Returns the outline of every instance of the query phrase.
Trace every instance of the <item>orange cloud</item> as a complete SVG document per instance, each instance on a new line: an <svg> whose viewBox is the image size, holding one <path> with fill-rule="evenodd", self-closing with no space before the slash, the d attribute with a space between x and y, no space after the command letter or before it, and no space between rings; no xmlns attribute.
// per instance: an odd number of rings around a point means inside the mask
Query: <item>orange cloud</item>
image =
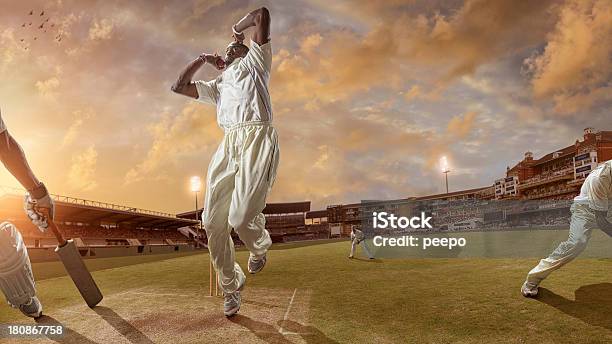
<svg viewBox="0 0 612 344"><path fill-rule="evenodd" d="M539 99L553 99L556 111L562 113L573 113L589 108L594 104L599 101L612 99L612 88L609 83L612 76L612 61L610 57L612 53L612 8L609 1L603 0L578 1L574 0L565 3L560 12L560 18L554 30L548 36L548 40L544 51L525 60L526 67L532 75L531 81L533 88L534 96Z"/></svg>
<svg viewBox="0 0 612 344"><path fill-rule="evenodd" d="M453 116L449 122L447 126L447 132L457 138L461 139L467 137L473 129L475 118L476 120L477 112L471 111L462 116L460 115Z"/></svg>
<svg viewBox="0 0 612 344"><path fill-rule="evenodd" d="M81 191L90 191L98 186L95 176L98 154L98 152L93 145L79 153L74 154L72 158L72 164L68 173L68 184L74 189Z"/></svg>
<svg viewBox="0 0 612 344"><path fill-rule="evenodd" d="M57 90L60 85L60 80L56 77L52 77L48 79L43 81L37 81L35 85L39 92L41 96L47 99L54 100L57 94Z"/></svg>
<svg viewBox="0 0 612 344"><path fill-rule="evenodd" d="M215 123L214 107L201 105L192 101L184 107L180 114L175 116L167 115L160 120L149 126L149 130L153 137L153 142L144 160L128 171L124 178L124 184L128 185L146 179L153 180L164 177L163 170L165 164L178 161L185 155L200 151L205 148L210 154L222 138L222 132Z"/></svg>
<svg viewBox="0 0 612 344"><path fill-rule="evenodd" d="M90 27L88 35L90 40L106 40L110 38L112 34L114 26L113 22L110 20L105 18L100 20L94 20L91 27Z"/></svg>

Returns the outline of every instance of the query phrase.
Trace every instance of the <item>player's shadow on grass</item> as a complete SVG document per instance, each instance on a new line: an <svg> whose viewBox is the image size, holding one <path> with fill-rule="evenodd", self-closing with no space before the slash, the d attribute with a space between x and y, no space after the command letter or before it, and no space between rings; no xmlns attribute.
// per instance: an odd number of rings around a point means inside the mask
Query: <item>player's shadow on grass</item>
<svg viewBox="0 0 612 344"><path fill-rule="evenodd" d="M612 283L599 283L580 287L575 292L575 301L567 299L545 288L540 288L539 295L537 300L553 307L571 316L579 319L591 325L606 328L612 330L612 317L610 316L612 308Z"/></svg>
<svg viewBox="0 0 612 344"><path fill-rule="evenodd" d="M304 339L306 343L338 344L338 342L329 338L323 333L315 327L300 324L297 322L289 320L282 320L277 323L286 331L299 334Z"/></svg>
<svg viewBox="0 0 612 344"><path fill-rule="evenodd" d="M281 308L284 306L275 305L262 302L255 301L251 300L244 300L243 298L242 303L247 304L254 305L259 307L271 309L276 308Z"/></svg>
<svg viewBox="0 0 612 344"><path fill-rule="evenodd" d="M48 326L63 326L63 334L58 336L48 335L46 337L51 340L59 343L66 344L78 344L82 343L87 344L97 344L97 343L67 327L57 320L52 317L46 315L42 315L42 316L36 319L37 324Z"/></svg>
<svg viewBox="0 0 612 344"><path fill-rule="evenodd" d="M101 306L97 306L92 309L118 332L131 342L135 344L152 344L153 342L134 326L125 320L119 315L111 309L107 307Z"/></svg>
<svg viewBox="0 0 612 344"><path fill-rule="evenodd" d="M283 333L280 333L278 329L272 325L267 323L258 321L242 315L238 314L228 319L234 323L240 325L246 328L263 341L274 344L286 344L293 343L293 341L288 340ZM302 337L306 343L324 343L332 344L337 343L324 335L321 331L311 326L305 326L292 321L279 321L279 326L282 326L287 332L291 332L291 335L298 335Z"/></svg>
<svg viewBox="0 0 612 344"><path fill-rule="evenodd" d="M365 262L374 263L383 263L383 261L379 259L373 258L375 259L364 258L358 257L354 257L350 260Z"/></svg>

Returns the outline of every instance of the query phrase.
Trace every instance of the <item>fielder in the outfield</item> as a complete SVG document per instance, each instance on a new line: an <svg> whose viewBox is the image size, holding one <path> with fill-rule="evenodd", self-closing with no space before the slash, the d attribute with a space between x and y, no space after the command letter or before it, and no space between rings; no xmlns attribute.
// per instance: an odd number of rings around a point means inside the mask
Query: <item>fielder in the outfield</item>
<svg viewBox="0 0 612 344"><path fill-rule="evenodd" d="M569 236L568 240L562 243L546 258L541 260L538 265L529 272L521 290L522 295L526 297L537 297L539 284L551 273L577 257L586 247L591 235L592 230L599 228L607 234L612 237L612 212L608 211L612 208L612 159L601 164L588 175L581 188L579 196L575 197L571 209L571 218Z"/></svg>
<svg viewBox="0 0 612 344"><path fill-rule="evenodd" d="M219 275L219 283L224 295L224 314L229 317L237 313L241 303L240 292L247 278L235 260L234 246L230 235L233 228L250 252L248 263L248 271L253 274L261 271L266 263L266 253L272 242L269 234L265 227L265 218L262 212L265 206L267 196L274 182L279 160L278 135L272 124L272 109L268 85L271 73L272 57L270 38L270 14L266 8L261 8L249 13L232 27L234 41L228 45L224 57L203 53L185 68L171 89L176 92L216 106L218 124L224 131L224 137L210 163L208 170L203 222L208 237L209 249L214 267ZM194 73L207 62L222 72L217 78L209 81L192 81ZM250 48L243 44L245 30L253 26Z"/></svg>
<svg viewBox="0 0 612 344"><path fill-rule="evenodd" d="M365 252L369 259L374 259L374 258L365 240L365 237L364 232L354 227L353 227L351 231L351 249L349 257L350 259L354 258L355 249L357 245L361 246L363 251Z"/></svg>
<svg viewBox="0 0 612 344"><path fill-rule="evenodd" d="M18 229L11 222L2 222L0 226L0 287L8 303L15 308L19 308L21 312L27 316L35 318L42 316L42 305L37 297L34 279L26 246ZM47 229L48 219L45 214L49 214L52 221L54 210L54 204L44 184L37 179L28 164L22 149L7 130L0 112L0 159L5 166L29 193L25 200L25 211L30 220L43 232Z"/></svg>

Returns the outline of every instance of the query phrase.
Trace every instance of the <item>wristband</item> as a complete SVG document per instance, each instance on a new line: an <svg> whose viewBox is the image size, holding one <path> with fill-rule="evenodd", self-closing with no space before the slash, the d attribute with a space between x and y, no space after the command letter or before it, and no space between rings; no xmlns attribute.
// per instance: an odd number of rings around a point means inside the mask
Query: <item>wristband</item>
<svg viewBox="0 0 612 344"><path fill-rule="evenodd" d="M235 26L237 25L233 25L232 28L233 33L236 35L239 35L243 32L240 32L236 31Z"/></svg>

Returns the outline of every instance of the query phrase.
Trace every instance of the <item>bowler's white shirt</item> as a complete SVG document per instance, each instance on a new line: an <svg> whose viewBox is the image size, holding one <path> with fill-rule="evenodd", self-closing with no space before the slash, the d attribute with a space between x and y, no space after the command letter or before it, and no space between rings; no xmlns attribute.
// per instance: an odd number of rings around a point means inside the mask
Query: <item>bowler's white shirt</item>
<svg viewBox="0 0 612 344"><path fill-rule="evenodd" d="M580 195L574 198L575 202L588 204L589 208L599 211L608 211L612 206L612 159L600 164L600 165L589 173L581 188Z"/></svg>
<svg viewBox="0 0 612 344"><path fill-rule="evenodd" d="M220 76L213 80L205 82L200 80L195 82L198 94L198 101L217 105L217 120L220 127L227 128L239 123L258 121L272 122L272 113L270 97L268 87L271 72L272 58L271 43L267 42L261 46L251 40L251 46L245 58L237 58L224 70Z"/></svg>

